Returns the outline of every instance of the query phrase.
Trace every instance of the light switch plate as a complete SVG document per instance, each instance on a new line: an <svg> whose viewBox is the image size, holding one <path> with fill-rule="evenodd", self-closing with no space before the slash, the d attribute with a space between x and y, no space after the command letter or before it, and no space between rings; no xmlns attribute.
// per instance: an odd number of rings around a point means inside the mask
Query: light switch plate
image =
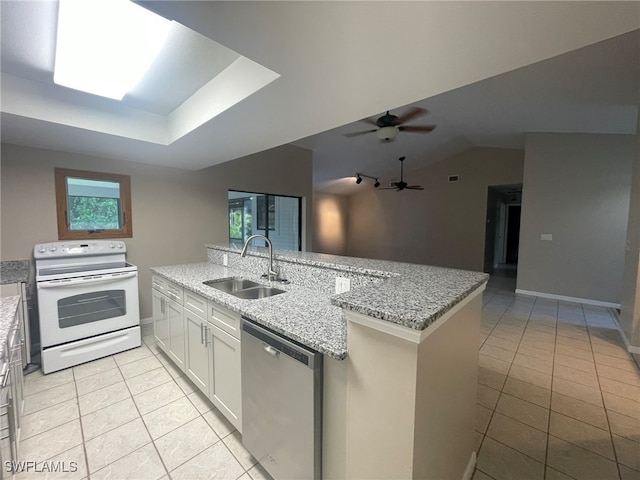
<svg viewBox="0 0 640 480"><path fill-rule="evenodd" d="M552 234L541 234L540 236L540 240L545 241L552 241Z"/></svg>

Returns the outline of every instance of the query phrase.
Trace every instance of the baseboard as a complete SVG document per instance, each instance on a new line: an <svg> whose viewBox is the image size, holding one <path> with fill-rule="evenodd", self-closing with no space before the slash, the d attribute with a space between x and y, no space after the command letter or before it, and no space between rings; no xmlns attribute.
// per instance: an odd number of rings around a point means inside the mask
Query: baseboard
<svg viewBox="0 0 640 480"><path fill-rule="evenodd" d="M153 319L152 317L148 317L146 318L140 319L140 326L147 325L153 324Z"/></svg>
<svg viewBox="0 0 640 480"><path fill-rule="evenodd" d="M516 294L520 294L565 301L585 304L604 307L613 308L620 308L620 304L616 303L606 302L589 299L559 295L552 294L532 291L520 289L516 289L515 292Z"/></svg>
<svg viewBox="0 0 640 480"><path fill-rule="evenodd" d="M475 451L472 451L470 458L463 476L461 480L471 480L472 477L475 470L476 462L477 458L476 453Z"/></svg>
<svg viewBox="0 0 640 480"><path fill-rule="evenodd" d="M615 310L610 313L615 317L618 330L622 338L626 348L629 353L634 354L640 355L640 346L635 346L631 345L624 331L620 325L619 316L618 312Z"/></svg>

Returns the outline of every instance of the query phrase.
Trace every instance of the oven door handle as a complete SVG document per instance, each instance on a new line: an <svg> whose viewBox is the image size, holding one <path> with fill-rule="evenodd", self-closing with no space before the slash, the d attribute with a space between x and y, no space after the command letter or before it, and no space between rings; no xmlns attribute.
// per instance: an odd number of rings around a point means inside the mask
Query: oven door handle
<svg viewBox="0 0 640 480"><path fill-rule="evenodd" d="M85 285L108 282L113 282L137 276L137 272L127 272L129 273L117 274L111 274L104 276L99 276L99 278L87 278L87 277L65 281L56 281L42 282L38 283L38 288L57 288L78 285Z"/></svg>

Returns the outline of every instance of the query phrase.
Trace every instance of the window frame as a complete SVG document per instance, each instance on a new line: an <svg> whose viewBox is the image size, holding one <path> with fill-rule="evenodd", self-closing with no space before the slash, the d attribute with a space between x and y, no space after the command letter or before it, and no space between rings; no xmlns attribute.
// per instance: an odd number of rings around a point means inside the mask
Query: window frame
<svg viewBox="0 0 640 480"><path fill-rule="evenodd" d="M58 236L58 240L76 240L122 238L132 238L133 234L132 225L131 199L130 176L99 172L67 169L54 167ZM120 185L120 213L122 221L122 228L118 229L98 230L73 230L69 229L67 212L68 206L67 178L77 178L89 180L114 182Z"/></svg>

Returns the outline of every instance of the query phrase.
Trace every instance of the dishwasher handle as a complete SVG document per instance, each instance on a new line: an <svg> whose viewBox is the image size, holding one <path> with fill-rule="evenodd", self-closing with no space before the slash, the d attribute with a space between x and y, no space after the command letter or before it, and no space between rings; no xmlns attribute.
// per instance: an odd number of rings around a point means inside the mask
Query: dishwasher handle
<svg viewBox="0 0 640 480"><path fill-rule="evenodd" d="M243 333L254 337L263 342L263 348L264 352L274 357L281 357L281 354L304 365L313 370L318 370L323 368L322 354L299 343L284 337L242 316L242 329Z"/></svg>

